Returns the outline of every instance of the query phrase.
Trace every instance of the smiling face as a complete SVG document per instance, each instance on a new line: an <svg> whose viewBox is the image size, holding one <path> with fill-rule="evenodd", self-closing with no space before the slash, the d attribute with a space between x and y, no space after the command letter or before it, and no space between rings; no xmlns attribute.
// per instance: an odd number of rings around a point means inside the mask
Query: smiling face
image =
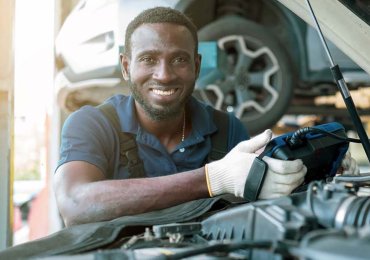
<svg viewBox="0 0 370 260"><path fill-rule="evenodd" d="M128 82L139 111L142 109L148 117L154 120L160 120L172 118L182 113L185 105L193 91L195 82L199 72L200 64L200 56L195 53L195 45L193 37L186 27L179 25L167 23L155 23L153 24L144 24L138 27L131 36L131 50L130 57L124 56L121 57L123 76Z"/></svg>

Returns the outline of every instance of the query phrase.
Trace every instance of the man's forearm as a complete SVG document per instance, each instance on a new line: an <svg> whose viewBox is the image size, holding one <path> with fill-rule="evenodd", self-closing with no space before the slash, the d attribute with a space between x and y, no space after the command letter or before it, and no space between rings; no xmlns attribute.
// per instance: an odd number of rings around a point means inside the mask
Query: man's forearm
<svg viewBox="0 0 370 260"><path fill-rule="evenodd" d="M67 205L64 209L64 216L67 226L71 225L108 220L127 215L133 215L169 207L188 201L206 197L208 197L208 191L204 171L204 167L196 170L161 177L137 179L117 180L107 180L87 183L79 185L76 189L72 190Z"/></svg>

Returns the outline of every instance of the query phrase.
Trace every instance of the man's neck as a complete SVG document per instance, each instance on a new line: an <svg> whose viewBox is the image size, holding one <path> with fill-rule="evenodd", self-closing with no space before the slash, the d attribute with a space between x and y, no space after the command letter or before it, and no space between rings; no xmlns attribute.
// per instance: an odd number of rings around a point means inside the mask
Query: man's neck
<svg viewBox="0 0 370 260"><path fill-rule="evenodd" d="M167 120L153 120L140 106L136 104L136 112L138 120L141 126L148 132L156 136L162 144L170 153L178 144L182 142L187 135L191 128L190 123L190 116L185 114L185 109L184 107L183 112Z"/></svg>

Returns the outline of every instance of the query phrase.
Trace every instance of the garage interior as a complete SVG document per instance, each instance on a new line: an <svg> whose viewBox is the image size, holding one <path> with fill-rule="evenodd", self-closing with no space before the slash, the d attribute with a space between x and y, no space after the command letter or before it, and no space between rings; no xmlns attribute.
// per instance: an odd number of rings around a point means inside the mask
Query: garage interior
<svg viewBox="0 0 370 260"><path fill-rule="evenodd" d="M59 137L61 126L68 114L85 104L99 104L109 96L118 93L129 93L113 83L111 88L82 88L56 90L54 81L46 98L49 105L42 116L41 129L42 136L34 137L40 140L39 145L36 150L39 165L35 166L38 172L36 179L40 182L27 182L27 177L18 177L23 173L17 172L18 152L23 149L27 151L27 147L17 148L18 146L27 145L26 141L18 141L19 136L28 131L20 115L16 115L18 98L15 94L23 95L15 89L17 80L15 71L16 43L16 5L25 1L14 1L0 0L0 9L2 13L0 20L0 156L0 231L0 250L19 244L41 238L58 231L64 228L54 200L51 182L55 166L58 160ZM347 136L353 138L359 138L350 118L347 113L345 104L339 91L327 90L327 85L323 84L317 87L322 92L330 94L318 95L313 99L306 99L307 95L295 95L290 106L283 115L274 125L270 126L276 136L305 127L309 127L340 118L348 129ZM78 0L55 0L50 6L54 14L49 22L53 26L51 44L47 46L54 56L54 40L67 17L79 2ZM351 90L351 95L359 112L365 131L370 135L370 85L357 85L355 89ZM370 172L368 159L361 144L350 143L350 152L360 166L361 172ZM364 55L359 52L349 56L369 74L370 68L370 55ZM57 57L53 56L52 68L49 68L49 78L55 79L61 69L65 64ZM318 17L325 16L325 10L330 9L330 3L315 1L316 6L321 5L317 13ZM337 30L337 34L328 35L334 41L336 37L345 37L348 32L345 27L339 24ZM279 0L292 10L298 10L302 7L297 1ZM231 96L227 96L220 108L230 112L238 111L231 105L227 103ZM364 33L364 38L359 40L359 45L355 47L360 49L369 44L369 34ZM43 101L38 98L39 93L32 92L22 99L32 99L35 103ZM207 99L216 96L211 88L200 90L201 95L207 95ZM15 203L19 189L24 189L28 196L26 200L21 199ZM346 42L340 47L347 55L352 49ZM312 23L311 18L307 13L304 18L308 23ZM40 7L46 1L38 0L37 3ZM204 29L203 37L211 37ZM350 22L343 18L343 23ZM328 20L336 18L329 16ZM39 28L32 28L35 32ZM31 185L34 189L28 190ZM22 152L25 157L27 152ZM324 33L328 28L324 27ZM310 92L304 89L305 93ZM19 181L17 186L17 177Z"/></svg>

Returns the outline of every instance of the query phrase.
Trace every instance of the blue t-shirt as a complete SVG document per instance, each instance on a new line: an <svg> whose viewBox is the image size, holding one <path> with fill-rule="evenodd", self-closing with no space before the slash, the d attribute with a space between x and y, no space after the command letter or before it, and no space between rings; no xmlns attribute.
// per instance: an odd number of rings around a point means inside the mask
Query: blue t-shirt
<svg viewBox="0 0 370 260"><path fill-rule="evenodd" d="M210 135L218 129L212 119L214 109L210 106L191 98L189 104L192 123L191 134L170 153L166 149L156 137L143 129L137 121L133 96L115 95L106 101L114 105L120 120L121 128L123 132L135 134L139 155L144 163L145 172L148 177L162 176L195 169L202 167L205 163L208 155L211 150L211 142ZM108 179L122 179L128 177L127 169L120 162L120 156L119 137L109 121L98 108L91 106L85 106L70 115L65 122L62 131L61 137L60 158L58 166L71 161L85 161L99 167ZM228 151L232 149L238 143L249 138L246 129L237 118L230 114L229 121Z"/></svg>

